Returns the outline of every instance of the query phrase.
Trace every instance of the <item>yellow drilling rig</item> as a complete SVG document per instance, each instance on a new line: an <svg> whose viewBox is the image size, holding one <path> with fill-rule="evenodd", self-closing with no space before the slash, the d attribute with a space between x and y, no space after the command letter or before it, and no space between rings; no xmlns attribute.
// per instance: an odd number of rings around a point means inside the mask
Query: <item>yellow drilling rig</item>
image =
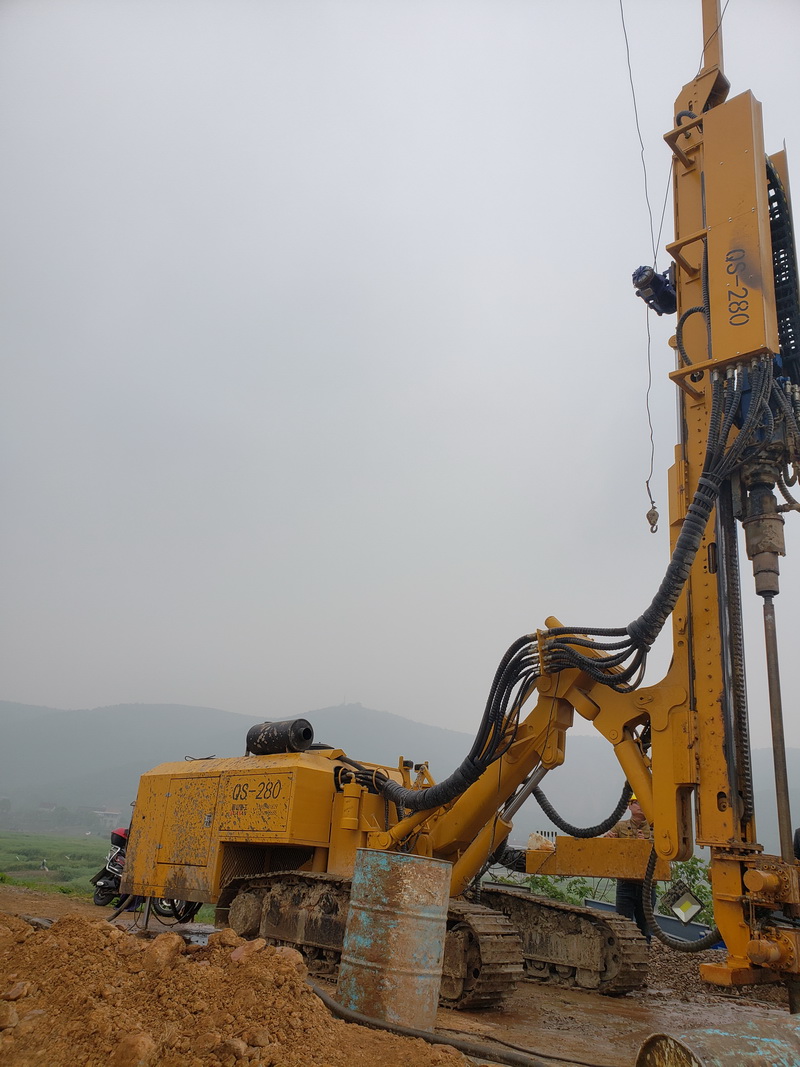
<svg viewBox="0 0 800 1067"><path fill-rule="evenodd" d="M432 857L452 863L451 899L442 989L443 1002L455 1007L496 1006L523 975L617 994L641 984L647 958L644 940L628 919L497 888L479 890L481 875L492 861L532 873L640 878L668 879L670 862L690 858L698 844L709 849L716 929L709 936L727 947L723 964L701 966L704 979L726 987L780 980L788 985L792 1013L800 1011L800 875L789 810L774 609L785 514L800 508L790 492L800 465L800 308L785 155L765 152L760 105L748 90L731 98L723 70L720 0L703 0L704 63L679 93L666 142L672 152L675 238L667 247L673 265L661 275L648 266L633 274L637 292L657 314L676 314L673 372L681 428L669 477L670 559L660 586L642 616L620 628L565 625L554 618L512 643L498 667L472 748L451 776L435 784L424 766L381 766L315 741L307 721L264 723L248 732L246 755L162 765L143 775L135 807L124 884L128 893L215 903L218 916L241 934L297 945L314 972L333 971L339 960L356 849L378 849ZM567 733L578 714L612 745L627 784L617 811L593 828L568 828L553 850L510 850L505 844L516 812L549 770L569 761ZM780 855L766 855L757 840L751 773L737 530L741 522L758 596L762 598L778 805ZM601 837L619 817L632 788L653 828L653 842ZM642 685L649 648L670 620L674 655L663 680Z"/></svg>

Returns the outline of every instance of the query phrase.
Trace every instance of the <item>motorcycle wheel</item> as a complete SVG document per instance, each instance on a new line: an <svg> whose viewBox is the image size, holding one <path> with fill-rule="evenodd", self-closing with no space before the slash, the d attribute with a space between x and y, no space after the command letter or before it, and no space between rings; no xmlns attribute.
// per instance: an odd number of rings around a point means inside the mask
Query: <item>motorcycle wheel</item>
<svg viewBox="0 0 800 1067"><path fill-rule="evenodd" d="M169 918L181 923L191 921L202 905L198 902L193 902L180 899L162 898L153 898L152 903L153 910L162 918Z"/></svg>
<svg viewBox="0 0 800 1067"><path fill-rule="evenodd" d="M192 921L202 906L202 902L196 902L181 900L175 900L173 903L173 912L177 920L182 923L187 923Z"/></svg>
<svg viewBox="0 0 800 1067"><path fill-rule="evenodd" d="M151 903L153 909L157 915L163 918L175 919L175 914L173 907L173 900L166 898L153 898Z"/></svg>
<svg viewBox="0 0 800 1067"><path fill-rule="evenodd" d="M93 896L93 901L96 906L107 906L116 898L117 892L112 888L104 886L98 886L95 890Z"/></svg>

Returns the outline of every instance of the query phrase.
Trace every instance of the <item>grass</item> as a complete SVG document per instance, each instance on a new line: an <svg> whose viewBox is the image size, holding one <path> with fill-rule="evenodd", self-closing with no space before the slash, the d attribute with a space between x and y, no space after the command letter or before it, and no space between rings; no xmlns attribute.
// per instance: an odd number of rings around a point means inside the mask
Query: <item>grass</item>
<svg viewBox="0 0 800 1067"><path fill-rule="evenodd" d="M103 866L110 844L109 839L78 837L74 838L7 831L0 831L0 883L15 886L91 899L93 890L89 880ZM204 905L196 917L197 922L214 923L214 905ZM42 859L46 861L48 871L41 868Z"/></svg>
<svg viewBox="0 0 800 1067"><path fill-rule="evenodd" d="M89 880L103 865L110 843L99 838L88 840L84 837L75 838L6 831L0 831L0 881L42 890L90 896L93 891ZM47 870L41 868L44 860Z"/></svg>

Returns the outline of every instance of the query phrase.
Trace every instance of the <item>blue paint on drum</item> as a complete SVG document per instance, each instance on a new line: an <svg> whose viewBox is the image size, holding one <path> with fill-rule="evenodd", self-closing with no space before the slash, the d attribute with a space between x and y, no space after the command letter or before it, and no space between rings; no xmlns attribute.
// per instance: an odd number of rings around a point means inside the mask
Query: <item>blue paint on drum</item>
<svg viewBox="0 0 800 1067"><path fill-rule="evenodd" d="M653 1035L641 1046L635 1067L734 1067L797 1067L800 1062L800 1023L793 1017L772 1019L743 1020L734 1028L711 1028L672 1035Z"/></svg>
<svg viewBox="0 0 800 1067"><path fill-rule="evenodd" d="M340 1003L347 1007L386 1021L426 1029L435 1023L443 961L447 913L452 868L448 862L403 854L364 849L357 852L337 990Z"/></svg>

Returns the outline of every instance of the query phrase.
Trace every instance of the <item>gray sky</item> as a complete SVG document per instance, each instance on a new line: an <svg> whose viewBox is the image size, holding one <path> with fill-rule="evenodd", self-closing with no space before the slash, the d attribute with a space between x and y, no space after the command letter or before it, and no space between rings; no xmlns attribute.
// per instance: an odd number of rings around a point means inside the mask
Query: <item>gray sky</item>
<svg viewBox="0 0 800 1067"><path fill-rule="evenodd" d="M3 694L6 699L68 708L141 701L203 704L263 717L283 717L346 700L468 732L476 726L496 664L510 642L554 614L572 625L625 625L649 603L667 564L667 523L652 537L644 517L649 458L645 311L629 285L632 269L650 258L650 235L618 2L605 0L7 0L0 7L0 329L3 351ZM701 58L700 0L626 0L626 18L656 226L666 190L673 100ZM800 154L800 6L792 0L731 1L724 24L726 70L735 93L751 88L764 105L768 151L787 141L796 189ZM655 496L666 520L666 476L676 435L669 349L674 320L653 322ZM797 690L798 524L790 521L779 616L786 694ZM755 740L768 741L759 677L763 655L758 625L751 638ZM665 632L646 680L656 682L670 655ZM787 741L800 746L800 728L787 695ZM747 564L744 595L755 601ZM671 236L671 206L661 245Z"/></svg>

